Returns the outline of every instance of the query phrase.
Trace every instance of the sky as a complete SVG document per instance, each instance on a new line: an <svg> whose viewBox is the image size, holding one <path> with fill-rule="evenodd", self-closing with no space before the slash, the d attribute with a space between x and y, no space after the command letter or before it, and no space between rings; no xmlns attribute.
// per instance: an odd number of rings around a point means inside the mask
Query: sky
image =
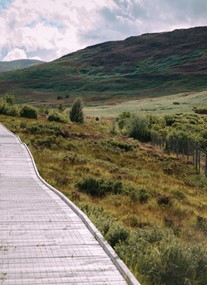
<svg viewBox="0 0 207 285"><path fill-rule="evenodd" d="M7 61L19 59L37 59L45 61L51 61L64 55L91 45L107 41L116 40L122 40L128 37L140 35L144 33L170 31L175 29L195 27L196 26L207 26L207 0L0 0L0 61Z"/></svg>

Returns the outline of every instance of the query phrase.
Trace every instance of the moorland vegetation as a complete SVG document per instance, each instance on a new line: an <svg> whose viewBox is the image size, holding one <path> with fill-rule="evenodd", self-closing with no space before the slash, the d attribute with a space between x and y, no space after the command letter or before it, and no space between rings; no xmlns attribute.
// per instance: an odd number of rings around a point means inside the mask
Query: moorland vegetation
<svg viewBox="0 0 207 285"><path fill-rule="evenodd" d="M0 101L0 121L18 136L29 146L41 175L47 182L61 191L86 213L142 284L149 285L185 285L195 284L202 285L207 284L207 246L206 242L207 228L207 204L206 195L207 189L206 178L199 175L190 163L156 148L149 143L151 134L156 133L169 139L174 136L198 141L205 147L207 140L207 118L196 113L141 117L130 113L121 113L117 119L90 117L85 117L82 123L71 122L68 118L68 110L35 109L36 118L27 118L22 111L24 107L15 105L12 98L8 96Z"/></svg>

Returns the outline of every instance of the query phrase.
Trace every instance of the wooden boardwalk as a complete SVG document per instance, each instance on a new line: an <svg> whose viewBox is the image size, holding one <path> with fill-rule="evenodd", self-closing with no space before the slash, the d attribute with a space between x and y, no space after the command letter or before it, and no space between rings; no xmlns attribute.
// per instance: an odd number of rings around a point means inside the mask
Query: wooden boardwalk
<svg viewBox="0 0 207 285"><path fill-rule="evenodd" d="M0 125L0 285L58 285L79 284L90 285L115 284L119 285L126 284L133 284L138 285L139 283L103 238L94 226L84 214L70 201L60 193L42 180L37 171L32 158L26 146L14 135Z"/></svg>

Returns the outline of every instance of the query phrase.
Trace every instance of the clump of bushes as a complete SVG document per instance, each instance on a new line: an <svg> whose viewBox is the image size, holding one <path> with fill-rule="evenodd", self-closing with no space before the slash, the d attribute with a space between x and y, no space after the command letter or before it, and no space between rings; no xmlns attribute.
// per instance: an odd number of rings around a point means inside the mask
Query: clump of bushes
<svg viewBox="0 0 207 285"><path fill-rule="evenodd" d="M20 111L20 116L22 117L34 119L37 119L38 113L37 114L37 109L31 106L26 105L22 107Z"/></svg>
<svg viewBox="0 0 207 285"><path fill-rule="evenodd" d="M138 140L143 141L150 141L151 136L150 135L150 122L148 118L146 117L137 116L133 116L128 120L127 129L127 134L131 137Z"/></svg>
<svg viewBox="0 0 207 285"><path fill-rule="evenodd" d="M147 203L148 201L151 197L150 192L143 188L137 189L136 189L130 186L128 186L125 191L128 196L130 197L132 202L136 202L139 201L141 203Z"/></svg>
<svg viewBox="0 0 207 285"><path fill-rule="evenodd" d="M63 158L63 162L66 163L68 162L69 163L73 165L78 164L83 164L87 162L87 159L84 157L80 155L75 152L71 151L70 153ZM67 146L66 147L67 149ZM69 147L70 149L70 146Z"/></svg>
<svg viewBox="0 0 207 285"><path fill-rule="evenodd" d="M39 138L32 140L32 143L37 146L47 148L52 148L53 145L56 144L55 137L53 136L47 137L49 136L46 136L42 138Z"/></svg>
<svg viewBox="0 0 207 285"><path fill-rule="evenodd" d="M124 151L126 152L131 151L133 150L133 146L125 142L121 142L117 140L111 140L113 139L109 140L102 141L102 145L106 147L108 149L114 150L118 150L119 152L119 150Z"/></svg>
<svg viewBox="0 0 207 285"><path fill-rule="evenodd" d="M77 187L79 191L87 193L89 195L97 197L102 197L110 193L115 194L119 194L123 192L123 187L122 182L118 181L115 181L102 178L103 179L98 179L89 176L89 177L84 178L76 184L76 188Z"/></svg>
<svg viewBox="0 0 207 285"><path fill-rule="evenodd" d="M92 196L97 197L102 197L108 194L123 194L130 197L133 202L147 203L148 201L151 197L150 193L146 190L142 188L140 189L133 188L132 186L126 186L121 182L116 180L112 180L104 178L99 179L89 176L84 178L76 184L77 189L80 191Z"/></svg>
<svg viewBox="0 0 207 285"><path fill-rule="evenodd" d="M119 115L118 120L118 125L120 129L123 129L126 124L127 120L131 117L131 113L129 112L123 112Z"/></svg>
<svg viewBox="0 0 207 285"><path fill-rule="evenodd" d="M106 239L112 247L115 247L117 244L126 242L129 236L129 232L124 228L118 224L113 224L109 229L106 235Z"/></svg>
<svg viewBox="0 0 207 285"><path fill-rule="evenodd" d="M37 122L35 123L26 122L28 123L22 122L21 121L20 126L23 129L25 133L47 135L51 135L58 136L62 135L62 131L60 127L56 125L50 124L42 124Z"/></svg>
<svg viewBox="0 0 207 285"><path fill-rule="evenodd" d="M62 123L65 122L65 118L59 113L55 112L53 113L51 113L48 117L48 121L53 121Z"/></svg>
<svg viewBox="0 0 207 285"><path fill-rule="evenodd" d="M8 95L4 97L5 98L0 99L0 114L1 114L9 116L19 116L19 109L18 107L14 105L14 100L13 96L10 96Z"/></svg>

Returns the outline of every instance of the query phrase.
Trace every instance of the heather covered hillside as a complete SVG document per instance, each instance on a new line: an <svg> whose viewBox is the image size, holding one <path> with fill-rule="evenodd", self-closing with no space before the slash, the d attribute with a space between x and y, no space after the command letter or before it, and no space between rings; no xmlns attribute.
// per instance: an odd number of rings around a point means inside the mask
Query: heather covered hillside
<svg viewBox="0 0 207 285"><path fill-rule="evenodd" d="M206 40L207 32L207 27L199 27L183 30L176 30L172 32L157 33L131 37L123 41L107 42L89 47L79 51L67 55L52 62L22 70L13 72L4 73L0 75L0 93L11 92L16 95L18 100L23 101L38 102L43 101L50 102L58 96L65 96L69 94L71 98L82 95L86 101L110 101L135 98L139 98L173 94L181 92L194 91L201 91L207 89L207 44Z"/></svg>

